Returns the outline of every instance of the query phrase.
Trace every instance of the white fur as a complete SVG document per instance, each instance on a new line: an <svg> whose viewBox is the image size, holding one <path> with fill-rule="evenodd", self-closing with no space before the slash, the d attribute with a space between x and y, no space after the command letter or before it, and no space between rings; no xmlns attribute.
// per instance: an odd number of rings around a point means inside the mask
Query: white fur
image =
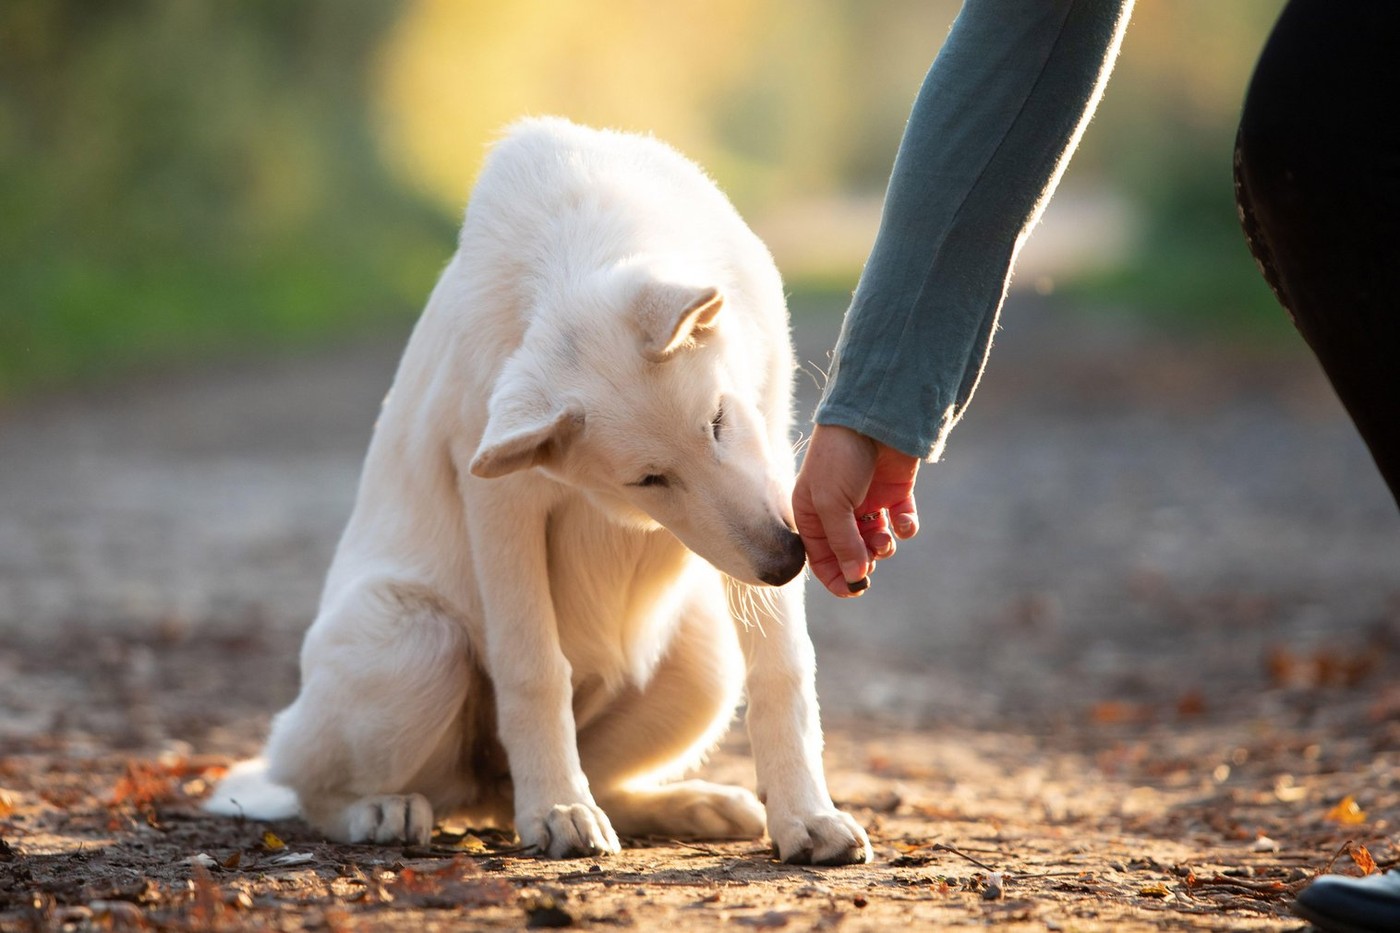
<svg viewBox="0 0 1400 933"><path fill-rule="evenodd" d="M294 789L306 820L331 838L346 841L427 841L435 814L513 824L524 843L554 857L617 851L617 833L709 838L760 836L763 809L748 790L674 779L698 762L728 726L743 691L768 833L784 860L841 863L870 859L867 835L830 800L823 775L812 647L806 630L800 579L784 586L803 566L787 503L795 470L789 440L793 362L781 281L766 249L700 169L656 140L539 119L518 123L494 149L475 189L459 244L410 341L371 443L354 511L330 570L318 617L304 640L301 695L274 722L263 769L244 767L216 792L211 810L278 816L273 785ZM746 606L737 626L725 587L755 586L732 602Z"/></svg>

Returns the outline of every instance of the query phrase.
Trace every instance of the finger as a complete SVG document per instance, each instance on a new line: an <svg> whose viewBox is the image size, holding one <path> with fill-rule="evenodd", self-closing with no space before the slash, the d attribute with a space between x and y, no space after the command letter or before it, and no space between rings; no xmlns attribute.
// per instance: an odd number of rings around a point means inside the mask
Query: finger
<svg viewBox="0 0 1400 933"><path fill-rule="evenodd" d="M847 598L857 594L852 592L834 555L818 560L812 560L809 554L809 566L813 575L832 595L842 598Z"/></svg>
<svg viewBox="0 0 1400 933"><path fill-rule="evenodd" d="M919 521L914 498L912 494L905 499L889 508L890 523L896 536L902 539L910 539L917 535L919 528Z"/></svg>
<svg viewBox="0 0 1400 933"><path fill-rule="evenodd" d="M868 587L869 554L854 514L848 506L836 501L814 503L828 545L838 565L847 590L844 594L828 583L827 588L838 595L858 594Z"/></svg>
<svg viewBox="0 0 1400 933"><path fill-rule="evenodd" d="M885 531L865 537L865 541L868 553L873 561L881 561L893 556L896 550L896 542L894 537Z"/></svg>
<svg viewBox="0 0 1400 933"><path fill-rule="evenodd" d="M813 514L810 521L804 521L802 516L798 517L797 524L806 552L809 569L819 582L836 595L846 595L846 587L837 558L832 551L819 522Z"/></svg>
<svg viewBox="0 0 1400 933"><path fill-rule="evenodd" d="M844 598L854 595L842 572L839 560L832 549L820 517L800 483L794 498L794 515L797 529L803 540L809 568L813 576L833 595Z"/></svg>
<svg viewBox="0 0 1400 933"><path fill-rule="evenodd" d="M856 516L857 524L862 534L887 529L886 513L881 509L875 509Z"/></svg>
<svg viewBox="0 0 1400 933"><path fill-rule="evenodd" d="M895 548L894 536L890 533L888 520L883 510L857 515L857 524L869 555L875 560L885 559L893 555Z"/></svg>
<svg viewBox="0 0 1400 933"><path fill-rule="evenodd" d="M844 598L859 594L850 589L842 572L839 561L831 550L824 537L809 538L804 535L804 545L807 549L808 565L813 576L833 595Z"/></svg>

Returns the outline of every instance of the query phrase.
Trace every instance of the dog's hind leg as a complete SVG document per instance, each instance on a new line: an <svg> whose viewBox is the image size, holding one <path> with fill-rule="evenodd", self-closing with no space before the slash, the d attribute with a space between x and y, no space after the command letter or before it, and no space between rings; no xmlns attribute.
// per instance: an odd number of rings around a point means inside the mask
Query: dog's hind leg
<svg viewBox="0 0 1400 933"><path fill-rule="evenodd" d="M662 783L698 764L724 733L733 717L742 683L743 661L732 625L722 603L711 604L692 602L667 652L644 689L628 688L596 719L582 726L578 738L582 764L600 804L620 834L695 839L756 838L764 833L764 812L755 795L746 789L696 780Z"/></svg>
<svg viewBox="0 0 1400 933"><path fill-rule="evenodd" d="M358 586L324 612L308 634L303 653L303 687L296 701L275 720L266 753L272 779L297 791L306 821L332 839L347 842L427 842L432 832L434 807L454 806L463 799L465 778L456 771L462 745L462 713L473 674L463 624L431 589L413 584L379 581Z"/></svg>

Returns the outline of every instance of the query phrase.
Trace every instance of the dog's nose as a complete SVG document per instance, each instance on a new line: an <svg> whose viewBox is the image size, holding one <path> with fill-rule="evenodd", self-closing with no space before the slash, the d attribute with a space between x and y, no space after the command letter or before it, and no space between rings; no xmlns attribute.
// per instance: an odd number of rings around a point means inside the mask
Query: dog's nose
<svg viewBox="0 0 1400 933"><path fill-rule="evenodd" d="M786 584L800 573L805 564L806 556L801 537L787 528L780 526L778 533L780 543L774 550L766 564L758 569L757 575L760 581L768 585L779 586Z"/></svg>

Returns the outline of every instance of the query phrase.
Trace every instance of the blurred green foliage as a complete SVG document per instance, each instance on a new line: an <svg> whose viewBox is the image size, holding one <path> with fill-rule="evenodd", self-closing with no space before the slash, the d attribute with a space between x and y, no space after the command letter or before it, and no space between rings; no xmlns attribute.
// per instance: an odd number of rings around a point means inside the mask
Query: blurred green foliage
<svg viewBox="0 0 1400 933"><path fill-rule="evenodd" d="M452 243L451 223L440 211L406 197L380 164L365 113L367 66L393 10L368 0L246 0L225 4L186 3L181 0L6 0L0 14L0 397L24 389L109 377L147 363L192 365L228 351L257 351L356 328L418 306Z"/></svg>
<svg viewBox="0 0 1400 933"><path fill-rule="evenodd" d="M954 0L610 0L580 5L541 0L242 0L227 4L182 0L7 0L0 4L0 399L24 391L108 378L148 365L190 367L233 352L264 353L398 325L419 308L453 245L453 227L484 145L501 123L524 113L558 112L593 123L652 130L701 160L755 220L808 204L851 204L883 188L908 108L959 4ZM1138 249L1112 270L1056 276L1065 302L1156 314L1167 323L1254 334L1288 328L1252 265L1235 222L1230 173L1233 128L1250 68L1281 0L1140 0L1109 92L1066 177L1065 188L1109 189L1133 204L1143 235ZM827 246L792 289L846 293L860 270L864 216L836 210L823 227L799 218L787 228Z"/></svg>
<svg viewBox="0 0 1400 933"><path fill-rule="evenodd" d="M1291 339L1294 333L1287 317L1262 278L1242 236L1234 201L1232 172L1233 130L1199 134L1192 142L1159 150L1151 164L1122 185L1133 193L1141 228L1137 245L1121 262L1106 270L1093 270L1069 277L1058 290L1057 304L1121 315L1125 310L1164 328L1195 334L1210 333L1222 338L1240 340Z"/></svg>
<svg viewBox="0 0 1400 933"><path fill-rule="evenodd" d="M1293 339L1297 336L1255 266L1241 232L1233 192L1233 139L1254 63L1285 0L1138 0L1117 66L1103 102L1066 177L1088 177L1130 201L1140 225L1137 247L1113 267L1066 278L1058 289L1058 303L1142 316L1166 328L1247 341Z"/></svg>

